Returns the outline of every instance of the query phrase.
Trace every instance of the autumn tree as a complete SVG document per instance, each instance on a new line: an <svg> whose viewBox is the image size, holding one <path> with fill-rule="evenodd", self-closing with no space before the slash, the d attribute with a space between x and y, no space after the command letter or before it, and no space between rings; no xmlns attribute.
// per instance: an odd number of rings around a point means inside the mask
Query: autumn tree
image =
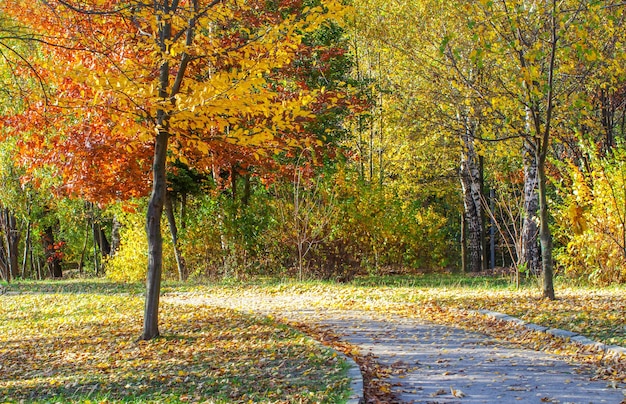
<svg viewBox="0 0 626 404"><path fill-rule="evenodd" d="M586 39L600 34L601 26L598 22L598 15L621 8L619 4L602 4L590 1L557 2L553 1L531 2L524 1L472 2L459 6L464 15L471 16L466 20L478 34L475 38L479 51L475 56L479 61L496 60L502 61L493 72L496 84L489 93L494 112L501 114L504 131L522 134L525 141L527 187L526 194L529 199L532 194L530 183L535 164L538 201L539 237L541 244L541 257L544 297L554 299L553 275L552 240L549 224L548 189L548 160L553 142L568 127L567 122L573 111L581 111L578 96L597 65L602 46Z"/></svg>
<svg viewBox="0 0 626 404"><path fill-rule="evenodd" d="M258 148L256 154L271 154L274 150L296 146L303 131L301 120L311 115L306 106L316 97L313 91L284 92L266 83L273 71L291 63L305 34L314 30L333 13L341 17L340 6L334 3L304 5L293 1L274 2L256 1L237 4L227 1L165 0L152 3L111 1L76 2L60 0L51 2L18 2L2 5L1 12L27 25L43 47L41 60L34 68L48 85L48 98L55 102L35 101L25 113L5 119L5 125L31 133L22 141L24 157L37 164L44 162L55 167L63 177L66 191L104 203L143 194L148 184L147 172L153 173L146 225L149 243L147 290L142 339L158 337L158 310L162 265L161 215L166 202L166 167L169 158L196 153L209 154L209 144L241 144ZM31 131L36 126L50 129L44 133Z"/></svg>

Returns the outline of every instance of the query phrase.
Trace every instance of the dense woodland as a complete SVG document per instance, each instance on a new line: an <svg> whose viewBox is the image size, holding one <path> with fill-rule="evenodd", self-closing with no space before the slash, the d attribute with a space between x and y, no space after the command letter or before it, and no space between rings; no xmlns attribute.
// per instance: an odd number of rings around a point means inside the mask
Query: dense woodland
<svg viewBox="0 0 626 404"><path fill-rule="evenodd" d="M161 277L177 279L268 275L347 280L361 273L452 271L478 272L491 268L505 268L518 277L542 276L544 297L554 298L553 277L561 276L601 285L626 282L626 99L625 4L617 1L380 1L258 0L243 2L194 0L130 1L107 0L79 1L5 1L0 7L0 177L0 273L2 280L72 276L101 276L128 281L148 279L148 297L158 291Z"/></svg>

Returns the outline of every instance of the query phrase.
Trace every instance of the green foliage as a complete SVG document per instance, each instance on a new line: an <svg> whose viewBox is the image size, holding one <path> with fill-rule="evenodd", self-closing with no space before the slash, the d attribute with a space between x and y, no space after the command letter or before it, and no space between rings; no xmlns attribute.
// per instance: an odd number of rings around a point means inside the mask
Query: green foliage
<svg viewBox="0 0 626 404"><path fill-rule="evenodd" d="M268 234L276 234L271 229L277 223L271 202L272 197L264 187L253 187L253 193L247 206L238 201L233 201L231 195L224 193L217 195L208 193L191 200L188 208L192 213L185 220L185 226L180 231L180 246L191 275L199 276L217 276L238 277L267 271L272 272L281 267L275 263L281 260L275 256L278 240L270 238Z"/></svg>

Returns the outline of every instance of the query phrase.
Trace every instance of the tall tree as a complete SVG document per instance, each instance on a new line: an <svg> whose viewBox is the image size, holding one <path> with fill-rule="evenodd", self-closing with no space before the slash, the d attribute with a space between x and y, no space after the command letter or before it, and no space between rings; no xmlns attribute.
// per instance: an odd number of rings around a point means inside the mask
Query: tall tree
<svg viewBox="0 0 626 404"><path fill-rule="evenodd" d="M527 216L530 221L534 207L532 201L535 163L538 201L539 236L541 247L541 260L544 297L554 300L552 242L549 221L547 166L549 154L555 137L557 137L570 110L578 108L573 102L572 95L581 90L594 66L599 50L583 39L597 30L596 13L602 12L602 8L623 7L617 4L601 6L598 2L581 0L561 1L546 1L532 1L465 2L459 6L459 15L467 15L467 22L477 34L475 38L479 52L475 55L481 62L497 60L501 61L493 71L495 85L489 93L494 109L503 116L506 131L521 133L525 139L526 178ZM525 230L533 231L529 222Z"/></svg>
<svg viewBox="0 0 626 404"><path fill-rule="evenodd" d="M166 198L166 170L168 158L196 154L207 156L213 144L254 146L257 156L297 145L306 134L301 121L312 115L307 108L318 92L301 89L288 93L267 83L274 71L290 64L301 48L303 35L316 29L334 14L341 19L341 6L331 1L304 6L298 2L260 0L243 3L215 0L161 0L149 3L138 1L79 1L57 0L3 3L0 11L27 25L43 45L41 58L34 70L51 86L47 97L55 103L35 102L24 114L6 119L5 124L21 131L39 125L51 128L51 133L31 133L23 143L23 153L35 163L47 162L57 168L65 179L64 186L67 190L100 202L124 199L146 191L148 160L152 177L146 224L149 243L147 289L142 340L159 336L158 311L162 264L161 218Z"/></svg>

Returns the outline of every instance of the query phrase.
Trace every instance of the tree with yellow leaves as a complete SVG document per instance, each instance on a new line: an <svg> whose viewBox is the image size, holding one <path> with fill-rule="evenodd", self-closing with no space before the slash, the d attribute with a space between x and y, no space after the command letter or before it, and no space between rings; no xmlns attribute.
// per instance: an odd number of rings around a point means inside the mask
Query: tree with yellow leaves
<svg viewBox="0 0 626 404"><path fill-rule="evenodd" d="M309 138L302 125L312 114L308 107L316 98L318 91L301 88L286 80L287 92L271 82L282 69L290 65L302 48L302 37L332 18L341 18L343 7L335 1L312 2L308 6L293 0L237 2L217 0L161 0L152 2L107 0L73 1L72 0L4 2L0 12L27 26L41 48L41 55L31 66L47 85L47 92L37 100L33 94L30 106L21 114L5 119L5 125L32 133L22 140L24 154L58 168L69 191L100 202L107 202L142 193L148 184L147 171L152 172L151 193L148 206L147 223L149 257L146 300L142 340L159 336L158 311L162 266L161 218L166 198L166 168L168 159L186 159L186 155L207 156L212 146L233 144L255 147L257 155L265 155L297 145ZM122 186L117 186L122 178L130 179Z"/></svg>

